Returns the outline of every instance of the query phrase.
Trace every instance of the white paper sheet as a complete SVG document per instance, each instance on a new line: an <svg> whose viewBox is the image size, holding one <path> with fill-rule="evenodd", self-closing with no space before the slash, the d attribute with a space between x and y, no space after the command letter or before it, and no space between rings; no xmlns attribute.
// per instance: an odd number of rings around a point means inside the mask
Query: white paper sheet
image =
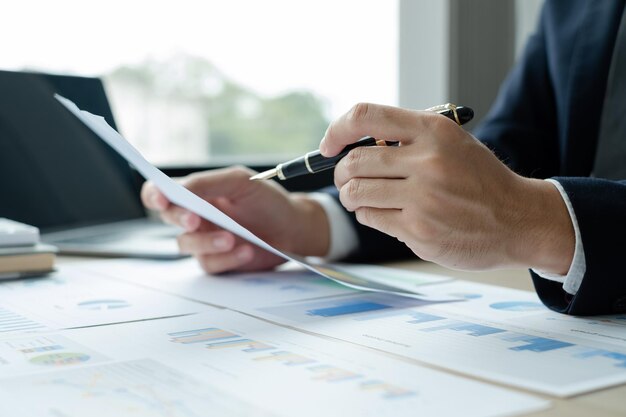
<svg viewBox="0 0 626 417"><path fill-rule="evenodd" d="M163 364L178 375L172 380L174 393L182 380L196 381L194 385L184 384L186 392L195 385L193 392L208 391L208 398L212 398L210 387L219 387L232 407L235 397L248 404L281 416L327 417L362 416L464 416L468 417L507 416L535 411L547 407L548 403L540 399L450 375L334 341L283 328L223 309L197 315L139 323L67 331L63 333L68 339L122 362L115 364L99 363L93 367L85 367L89 362L64 366L68 370L15 378L0 379L0 404L10 410L21 409L30 417L45 404L49 410L53 406L68 416L83 415L98 404L109 408L110 415L121 416L134 415L135 409L114 407L128 404L130 396L138 407L146 401L146 393L138 396L138 385L154 386L167 399L173 394L161 389L168 378L154 378L164 373ZM172 403L168 414L155 412L150 415L187 416L182 407L188 404L189 396L183 396L185 401ZM143 372L127 372L128 364L144 363L147 356L154 363ZM203 415L225 415L208 407ZM111 343L111 340L129 341L133 343ZM108 405L101 402L100 397L108 398ZM137 379L140 375L144 380L142 384Z"/></svg>
<svg viewBox="0 0 626 417"><path fill-rule="evenodd" d="M227 394L217 386L204 383L164 364L148 359L143 359L61 370L41 374L29 375L8 379L0 379L0 414L15 417L85 417L195 417L218 416L223 417L276 416L247 403L238 397ZM56 369L64 369L61 364Z"/></svg>
<svg viewBox="0 0 626 417"><path fill-rule="evenodd" d="M343 276L334 274L330 275L324 265L315 265L301 257L283 252L273 247L239 224L234 220L209 203L174 181L147 161L138 151L106 122L104 118L79 109L72 101L55 94L58 101L110 146L138 170L144 178L151 180L170 201L195 213L207 220L268 251L289 261L295 262L312 271L350 287L361 290L385 292L435 301L450 301L453 297L441 298L434 297L425 292L407 291L405 286L394 287L391 282L371 281L355 275L350 280L346 280L345 275L350 271L343 269Z"/></svg>
<svg viewBox="0 0 626 417"><path fill-rule="evenodd" d="M269 304L275 305L307 299L348 294L357 294L362 292L347 287L307 270L300 269L294 270L257 272L216 276L208 275L202 271L195 259L186 259L166 262L150 260L128 259L86 262L75 266L88 273L98 274L103 277L122 280L131 283L217 306L236 309L245 306L265 306Z"/></svg>
<svg viewBox="0 0 626 417"><path fill-rule="evenodd" d="M0 376L5 377L42 372L47 372L66 367L79 366L83 364L97 364L110 361L111 359L102 354L69 339L61 334L52 333L33 335L24 335L8 338L4 340L0 339Z"/></svg>
<svg viewBox="0 0 626 417"><path fill-rule="evenodd" d="M195 313L209 309L209 306L128 283L103 278L95 273L76 269L70 266L61 266L58 272L46 277L0 282L0 338L6 334L40 332L52 329L60 329L149 319Z"/></svg>
<svg viewBox="0 0 626 417"><path fill-rule="evenodd" d="M425 303L420 306L404 306L395 299L384 298L382 294L367 294L302 301L282 305L241 309L246 313L322 335L328 336L393 353L473 376L552 395L565 397L587 392L626 382L626 315L596 318L571 317L550 311L542 304L535 293L461 281L437 285L437 290L468 299L463 303Z"/></svg>

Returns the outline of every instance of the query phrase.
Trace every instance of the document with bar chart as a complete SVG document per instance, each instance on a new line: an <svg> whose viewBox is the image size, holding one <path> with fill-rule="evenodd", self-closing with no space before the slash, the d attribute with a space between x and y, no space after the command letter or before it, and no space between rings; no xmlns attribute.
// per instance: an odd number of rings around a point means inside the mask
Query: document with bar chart
<svg viewBox="0 0 626 417"><path fill-rule="evenodd" d="M534 293L459 281L438 285L440 289L466 300L461 302L413 305L405 299L382 294L358 294L274 305L262 308L247 309L247 313L309 331L393 353L442 367L498 382L558 396L569 396L621 383L626 382L626 316L595 318L581 318L566 316L552 312L542 305Z"/></svg>
<svg viewBox="0 0 626 417"><path fill-rule="evenodd" d="M548 402L534 397L434 370L347 344L285 328L228 310L214 310L190 316L63 331L64 339L50 339L49 344L73 344L74 350L101 356L91 365L77 361L58 366L58 370L0 380L0 404L10 410L19 405L26 415L84 416L76 411L102 407L107 413L89 415L142 416L198 416L215 415L240 415L221 411L233 409L237 399L244 404L275 415L308 417L357 415L362 416L485 416L515 415L547 408ZM40 413L43 404L51 404L48 413ZM132 343L110 343L131 339ZM456 401L449 401L451 391ZM133 408L143 412L132 413Z"/></svg>

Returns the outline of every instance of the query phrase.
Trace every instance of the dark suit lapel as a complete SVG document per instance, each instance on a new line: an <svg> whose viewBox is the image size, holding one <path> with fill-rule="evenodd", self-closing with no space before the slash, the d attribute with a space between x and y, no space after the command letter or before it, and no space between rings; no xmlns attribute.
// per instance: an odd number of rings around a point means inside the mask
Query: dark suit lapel
<svg viewBox="0 0 626 417"><path fill-rule="evenodd" d="M563 153L561 164L561 174L569 176L588 176L592 171L597 141L602 107L604 100L609 68L616 35L624 6L624 1L616 0L606 1L588 0L580 22L576 25L577 33L571 59L570 77L564 102L569 106L562 118L562 126L561 137Z"/></svg>

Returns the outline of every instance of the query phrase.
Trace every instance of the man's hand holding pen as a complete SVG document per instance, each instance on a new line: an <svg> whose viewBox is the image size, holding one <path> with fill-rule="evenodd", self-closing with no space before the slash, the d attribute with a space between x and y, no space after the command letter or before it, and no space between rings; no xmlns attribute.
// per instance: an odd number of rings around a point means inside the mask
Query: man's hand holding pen
<svg viewBox="0 0 626 417"><path fill-rule="evenodd" d="M335 184L339 190L341 203L350 211L354 211L359 222L395 237L405 243L417 256L452 268L479 269L524 266L561 274L566 273L574 253L574 233L567 209L557 189L548 182L520 177L500 162L491 151L460 127L457 114L448 113L446 117L427 111L415 111L371 104L359 104L330 125L320 146L322 156L329 158L339 154L345 147L368 135L380 140L400 141L400 146L360 146L350 151L335 167ZM288 193L274 181L249 181L252 172L241 167L195 174L184 180L186 186L275 247L302 256L324 256L330 248L329 219L320 204L305 195ZM181 250L197 257L208 273L272 268L283 260L245 242L190 213L170 204L154 186L148 183L141 192L145 206L159 211L164 220L183 227L187 232L178 239Z"/></svg>
<svg viewBox="0 0 626 417"><path fill-rule="evenodd" d="M574 249L574 234L568 212L557 189L549 182L521 177L509 169L485 146L451 120L431 113L370 104L360 104L331 124L320 146L323 156L330 157L365 134L384 139L389 138L400 141L400 147L364 147L353 150L337 164L334 176L342 204L350 211L354 211L359 222L395 237L406 244L419 257L453 268L474 270L507 267L531 267L550 272L565 274L570 265Z"/></svg>

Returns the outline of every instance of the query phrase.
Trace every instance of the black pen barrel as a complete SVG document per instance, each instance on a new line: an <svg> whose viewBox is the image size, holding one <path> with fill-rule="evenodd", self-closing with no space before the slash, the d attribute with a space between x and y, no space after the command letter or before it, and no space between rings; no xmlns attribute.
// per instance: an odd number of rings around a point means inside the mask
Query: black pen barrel
<svg viewBox="0 0 626 417"><path fill-rule="evenodd" d="M338 161L347 155L353 149L364 146L376 146L377 140L372 137L365 137L354 143L347 145L340 153L332 157L323 157L319 151L315 151L308 154L308 162L312 172L320 172L334 167Z"/></svg>
<svg viewBox="0 0 626 417"><path fill-rule="evenodd" d="M348 145L338 154L332 157L325 157L318 151L311 152L303 156L284 163L278 166L279 172L279 178L292 178L302 175L320 172L332 168L344 157L352 150L359 147L368 146L376 146L378 141L372 137L364 137L356 142ZM397 145L397 142L390 142L386 141L385 144L389 146Z"/></svg>
<svg viewBox="0 0 626 417"><path fill-rule="evenodd" d="M352 149L363 146L371 146L376 145L376 139L369 137L365 137L356 142L345 147L338 155L331 157L323 157L319 151L310 152L304 156L292 160L279 165L280 177L281 175L285 178L291 178L307 174L317 173L334 167L338 161L346 155Z"/></svg>

